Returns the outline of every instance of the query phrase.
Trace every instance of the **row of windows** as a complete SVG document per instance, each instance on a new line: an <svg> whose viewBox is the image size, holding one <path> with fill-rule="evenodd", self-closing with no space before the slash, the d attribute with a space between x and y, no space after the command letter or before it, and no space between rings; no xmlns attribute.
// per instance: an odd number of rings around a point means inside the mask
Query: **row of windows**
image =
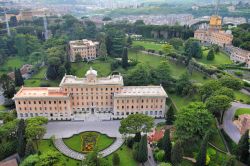
<svg viewBox="0 0 250 166"><path fill-rule="evenodd" d="M127 105L126 108L129 109L131 108L132 109L136 108L137 109L140 107L138 106L134 107L133 105L131 106ZM155 107L152 105L149 107L154 108L156 108L157 110L158 106L159 105L155 105ZM144 107L144 105L140 105L142 106L139 108L143 109ZM126 106L121 106L121 109L124 109L125 107ZM146 104L145 108L149 108L148 104L147 106ZM120 109L120 106L117 106L117 109ZM162 106L161 104L159 108L162 108Z"/></svg>
<svg viewBox="0 0 250 166"><path fill-rule="evenodd" d="M111 111L112 113L113 109L114 108L97 108L93 111ZM93 109L94 108L73 108L73 110L84 111L89 111Z"/></svg>
<svg viewBox="0 0 250 166"><path fill-rule="evenodd" d="M89 97L90 96L86 96L86 99L92 99L93 101L94 97L93 96ZM98 97L97 95L95 98L96 99L104 99L104 97L102 96ZM114 97L110 96L106 96L105 99L110 99L108 98L112 99ZM76 97L72 96L72 99L76 99L79 100L80 98L81 97ZM81 99L84 100L84 98L82 95Z"/></svg>
<svg viewBox="0 0 250 166"><path fill-rule="evenodd" d="M30 110L30 111L34 110L35 111L39 110L43 110L42 107L37 107L39 108L35 107L34 108L33 110L32 107L28 108L29 107L25 107L23 108L26 112L26 110ZM53 110L63 110L63 108L61 107L60 107L57 109L57 107L52 108L54 107L48 107L48 110L51 110L49 111ZM22 108L23 107L19 107L19 111L22 111ZM65 110L67 110L67 107L64 107L64 111ZM44 107L44 110L47 110L47 107Z"/></svg>
<svg viewBox="0 0 250 166"><path fill-rule="evenodd" d="M145 115L162 115L162 111L145 111ZM116 114L117 116L122 115L122 116L125 115L125 113L123 112L117 112ZM126 116L127 115L129 115L133 114L135 113L133 112L126 112ZM135 112L136 115L137 113L138 115L138 112Z"/></svg>
<svg viewBox="0 0 250 166"><path fill-rule="evenodd" d="M95 91L104 91L105 90L106 91L110 90L111 91L115 90L115 88L73 88L69 88L69 90L74 91L94 91L94 90L95 89ZM65 88L65 91L68 91L68 88ZM120 88L116 88L117 92L119 89Z"/></svg>
<svg viewBox="0 0 250 166"><path fill-rule="evenodd" d="M128 103L131 101L129 100L121 100L122 104L123 103L125 102ZM149 102L149 99L144 100L143 98L141 101L143 103L145 102L143 101ZM133 103L134 103L134 99L132 99L131 102ZM139 99L137 99L136 102L139 103ZM157 104L158 100L158 99L156 99L155 101ZM117 104L118 102L119 104L120 100L117 100ZM151 103L152 102L155 100L151 99ZM163 99L161 99L160 102L163 102Z"/></svg>
<svg viewBox="0 0 250 166"><path fill-rule="evenodd" d="M38 104L36 103L41 104L42 104L42 101L32 101L34 102L30 101L26 102L27 101L18 101L18 104L22 104L20 103L27 104L25 103L30 104ZM51 104L54 103L52 104L57 104L57 101L43 101L43 104L48 104L46 103ZM62 103L66 104L68 102L64 101L58 101L58 104L62 104Z"/></svg>
<svg viewBox="0 0 250 166"><path fill-rule="evenodd" d="M41 114L35 113L20 113L20 115L19 113L20 117L27 117L42 116L52 116L50 117L57 116L62 116L60 117L64 116L68 116L68 113L61 114L60 112L60 114L54 113L55 114L51 113L50 114L46 113L39 113Z"/></svg>
<svg viewBox="0 0 250 166"><path fill-rule="evenodd" d="M105 103L107 106L109 103L109 102L100 102L101 103L97 102L90 102L92 103L86 102L86 105L90 105L89 104L93 106L95 105L99 105L103 106L104 104ZM72 102L72 105L75 106L75 105L78 106L81 104L81 105L85 105L85 104L83 101L82 103L76 102L78 103ZM114 102L110 102L110 103L111 106L113 103Z"/></svg>

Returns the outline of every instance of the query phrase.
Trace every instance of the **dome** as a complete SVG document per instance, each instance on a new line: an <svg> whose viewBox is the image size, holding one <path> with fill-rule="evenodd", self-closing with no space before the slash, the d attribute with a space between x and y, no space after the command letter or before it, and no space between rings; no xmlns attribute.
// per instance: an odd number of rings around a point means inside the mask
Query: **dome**
<svg viewBox="0 0 250 166"><path fill-rule="evenodd" d="M92 67L90 67L90 69L86 72L85 76L89 75L93 75L97 76L97 71L92 69Z"/></svg>

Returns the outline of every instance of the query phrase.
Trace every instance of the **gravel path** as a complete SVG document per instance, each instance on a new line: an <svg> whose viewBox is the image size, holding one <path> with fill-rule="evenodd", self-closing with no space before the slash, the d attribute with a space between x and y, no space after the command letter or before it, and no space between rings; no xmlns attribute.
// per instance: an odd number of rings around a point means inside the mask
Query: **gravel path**
<svg viewBox="0 0 250 166"><path fill-rule="evenodd" d="M224 116L223 119L223 128L224 130L232 140L236 143L238 143L240 139L241 135L239 131L236 126L235 126L233 122L235 111L239 108L250 108L250 105L239 103L233 102L231 108L230 108L226 111Z"/></svg>

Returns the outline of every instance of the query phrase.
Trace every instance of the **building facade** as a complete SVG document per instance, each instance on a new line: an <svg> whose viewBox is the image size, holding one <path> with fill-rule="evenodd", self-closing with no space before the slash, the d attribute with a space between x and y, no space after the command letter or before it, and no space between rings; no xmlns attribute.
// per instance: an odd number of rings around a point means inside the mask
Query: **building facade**
<svg viewBox="0 0 250 166"><path fill-rule="evenodd" d="M70 52L70 58L71 62L75 62L77 54L81 56L82 60L87 60L87 61L96 59L98 50L99 43L98 42L94 42L90 40L84 39L83 40L79 40L71 41L69 42Z"/></svg>
<svg viewBox="0 0 250 166"><path fill-rule="evenodd" d="M193 37L199 40L203 43L216 44L222 47L224 47L232 44L233 36L229 31L225 32L226 31L221 30L222 21L221 17L217 16L211 16L209 26L208 28L200 28L196 30Z"/></svg>
<svg viewBox="0 0 250 166"><path fill-rule="evenodd" d="M162 86L123 86L123 77L120 75L112 75L105 78L97 78L97 72L91 68L87 71L85 79L70 75L65 75L60 84L59 87L39 87L35 88L27 87L22 87L14 97L18 118L26 119L27 118L37 116L42 116L46 117L50 120L88 120L95 119L104 120L119 119L127 117L128 115L140 113L148 115L157 118L163 118L167 108L165 104L168 96Z"/></svg>

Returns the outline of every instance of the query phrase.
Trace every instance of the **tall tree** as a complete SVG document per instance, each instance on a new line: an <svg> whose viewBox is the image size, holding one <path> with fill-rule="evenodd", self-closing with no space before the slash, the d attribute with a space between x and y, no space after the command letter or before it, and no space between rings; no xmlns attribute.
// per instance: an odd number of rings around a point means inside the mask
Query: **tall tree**
<svg viewBox="0 0 250 166"><path fill-rule="evenodd" d="M18 124L17 135L18 146L17 147L17 151L20 156L23 157L25 156L25 152L26 142L24 135L25 137L25 123L23 119L21 119Z"/></svg>
<svg viewBox="0 0 250 166"><path fill-rule="evenodd" d="M248 161L249 163L250 159L249 144L249 130L248 130L242 135L241 139L240 139L236 149L236 154L238 159L243 162L247 164Z"/></svg>
<svg viewBox="0 0 250 166"><path fill-rule="evenodd" d="M16 86L20 86L24 85L24 82L20 69L15 69L14 73L15 79L15 84Z"/></svg>
<svg viewBox="0 0 250 166"><path fill-rule="evenodd" d="M202 142L200 151L199 152L197 156L196 163L195 165L198 166L203 166L207 165L206 162L207 150L207 146L209 138L210 133L208 132L207 132Z"/></svg>
<svg viewBox="0 0 250 166"><path fill-rule="evenodd" d="M205 102L207 98L208 98L216 91L220 89L221 89L222 85L221 84L218 80L213 80L209 81L204 84L202 84L204 85L200 87L199 91L201 98L202 101Z"/></svg>
<svg viewBox="0 0 250 166"><path fill-rule="evenodd" d="M191 103L187 106L182 108L177 114L176 119L174 124L176 128L175 137L177 138L184 143L188 142L193 141L194 143L199 141L211 127L213 118L211 113L207 110L205 104L204 104L200 102L195 102Z"/></svg>
<svg viewBox="0 0 250 166"><path fill-rule="evenodd" d="M165 153L165 161L167 162L171 162L171 156L172 144L170 138L170 131L168 128L167 131L166 129L163 137L162 142L163 149Z"/></svg>
<svg viewBox="0 0 250 166"><path fill-rule="evenodd" d="M175 120L175 112L173 108L173 105L171 104L169 109L166 114L166 124L169 125L173 125L173 123Z"/></svg>
<svg viewBox="0 0 250 166"><path fill-rule="evenodd" d="M133 42L131 36L129 35L127 39L127 43L128 47L131 47Z"/></svg>
<svg viewBox="0 0 250 166"><path fill-rule="evenodd" d="M181 142L177 141L173 147L171 151L171 160L174 165L177 166L181 163L184 152L182 146Z"/></svg>
<svg viewBox="0 0 250 166"><path fill-rule="evenodd" d="M214 49L210 49L207 56L207 60L211 61L214 60L215 56L214 53Z"/></svg>
<svg viewBox="0 0 250 166"><path fill-rule="evenodd" d="M221 124L223 119L224 113L231 105L232 99L231 99L228 97L224 95L219 95L215 96L211 96L206 102L206 106L208 110L216 116L219 117L219 120Z"/></svg>
<svg viewBox="0 0 250 166"><path fill-rule="evenodd" d="M26 144L25 151L25 156L28 156L35 153L35 149L33 143L34 142L30 139L28 139Z"/></svg>
<svg viewBox="0 0 250 166"><path fill-rule="evenodd" d="M0 78L0 86L1 84L4 91L3 95L5 95L3 96L9 99L13 97L16 92L15 87L15 85L11 78L7 75L5 74L3 74Z"/></svg>
<svg viewBox="0 0 250 166"><path fill-rule="evenodd" d="M143 135L139 144L138 153L138 161L142 163L146 162L148 159L148 155L147 140L147 136L145 135Z"/></svg>
<svg viewBox="0 0 250 166"><path fill-rule="evenodd" d="M17 55L20 56L26 56L27 54L27 43L26 38L24 34L17 34L15 38L15 47L17 51Z"/></svg>
<svg viewBox="0 0 250 166"><path fill-rule="evenodd" d="M223 86L227 87L228 88L235 89L233 90L238 90L242 89L243 85L242 81L239 79L235 77L229 76L225 76L219 79L219 80Z"/></svg>
<svg viewBox="0 0 250 166"><path fill-rule="evenodd" d="M127 68L129 66L128 59L128 52L127 47L124 47L123 51L122 60L122 66L123 68Z"/></svg>

